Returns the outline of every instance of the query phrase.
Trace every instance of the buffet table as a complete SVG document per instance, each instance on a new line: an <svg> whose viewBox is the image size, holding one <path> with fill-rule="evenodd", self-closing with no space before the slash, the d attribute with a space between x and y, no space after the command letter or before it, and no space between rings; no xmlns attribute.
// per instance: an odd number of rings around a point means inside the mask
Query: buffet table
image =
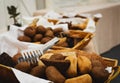
<svg viewBox="0 0 120 83"><path fill-rule="evenodd" d="M55 11L70 12L75 12L84 13L88 13L93 14L100 13L104 16L100 19L99 23L95 26L97 26L96 31L96 35L94 41L95 47L98 53L102 53L107 51L111 48L119 44L120 44L120 39L119 34L120 30L119 26L120 28L120 14L119 16L120 10L119 12L120 8L120 2L116 3L109 3L111 2L107 3L101 4L92 5L88 7L88 6L79 7L79 6L64 8L57 10ZM42 15L47 11L49 11L49 9L44 9L42 10L38 10L34 12L34 16L41 15ZM107 32L107 36L106 34Z"/></svg>

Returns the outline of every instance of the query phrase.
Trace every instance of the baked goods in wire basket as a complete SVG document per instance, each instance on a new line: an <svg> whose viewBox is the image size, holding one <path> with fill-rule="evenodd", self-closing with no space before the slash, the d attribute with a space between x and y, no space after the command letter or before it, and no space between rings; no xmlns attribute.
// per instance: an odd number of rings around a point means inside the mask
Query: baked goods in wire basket
<svg viewBox="0 0 120 83"><path fill-rule="evenodd" d="M64 47L76 49L83 49L90 41L93 37L94 35L92 33L80 31L81 30L68 30L70 31L66 34L67 36L63 38L61 38L59 42L54 46L52 47L55 49L63 49Z"/></svg>
<svg viewBox="0 0 120 83"><path fill-rule="evenodd" d="M69 67L71 68L66 71L70 73L67 73L67 75L68 75L72 78L67 82L65 83L70 83L69 81L75 80L73 81L78 81L80 80L76 80L74 79L79 79L79 74L80 76L83 75L89 74L92 78L92 83L111 83L109 82L114 79L118 74L119 76L120 71L120 67L118 65L118 60L114 59L106 58L107 57L102 57L94 53L88 53L84 51L69 49L67 47L66 51L65 49L61 50L54 50L47 52L50 53L54 53L52 54L60 53L68 57L65 58L68 58L70 61L72 65L72 67ZM107 73L106 71L106 67L111 67L112 69L111 73ZM73 56L75 55L77 56L77 71L76 70L75 71L76 66L74 66L76 63L76 58ZM85 81L85 83L91 83L90 81ZM86 80L90 80L88 75L87 77L88 79ZM91 67L92 64L92 69ZM75 83L77 82L72 82ZM70 57L71 55L71 59ZM45 58L44 56L43 58ZM75 73L77 72L77 74ZM77 76L78 78L76 78ZM76 53L78 54L75 54ZM75 62L72 62L73 61Z"/></svg>
<svg viewBox="0 0 120 83"><path fill-rule="evenodd" d="M75 82L84 83L110 83L110 81L114 79L118 74L119 76L120 68L118 65L118 61L115 59L113 59L102 57L94 53L86 53L88 52L78 50L70 49L67 48L66 50L52 50L48 51L40 57L40 59L38 62L38 64L30 64L26 62L18 63L14 68L18 69L19 70L30 74L37 77L52 81L56 83L77 83ZM14 74L11 68L7 66L3 65L0 64L0 70L2 71L0 75L0 77L6 77L7 81L12 82L19 83ZM111 67L112 69L111 73L110 71L109 73L106 69L106 67ZM4 80L5 79L0 79L0 80ZM9 73L10 75L7 74ZM25 70L27 71L24 71ZM10 76L12 77L9 77Z"/></svg>
<svg viewBox="0 0 120 83"><path fill-rule="evenodd" d="M29 26L24 29L23 34L22 36L18 36L18 40L26 42L38 43L39 41L39 44L44 44L50 40L54 37L58 37L59 38L59 42L57 42L55 46L52 47L56 49L59 48L64 47L76 49L81 49L85 47L90 41L94 35L93 34L93 33L81 31L82 30L70 30L66 31L62 30L65 28L58 27L54 29L53 29L50 27L45 27L41 25L37 26L36 25L37 21L36 20L36 18Z"/></svg>

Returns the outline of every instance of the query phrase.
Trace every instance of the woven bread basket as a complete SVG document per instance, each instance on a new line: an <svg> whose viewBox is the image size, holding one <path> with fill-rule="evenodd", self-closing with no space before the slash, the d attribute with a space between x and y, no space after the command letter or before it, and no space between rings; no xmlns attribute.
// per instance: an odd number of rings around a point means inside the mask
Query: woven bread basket
<svg viewBox="0 0 120 83"><path fill-rule="evenodd" d="M104 83L109 83L113 80L119 75L120 75L120 66L118 64L118 60L116 59L114 59L103 57L102 58L108 67L112 67L113 68L111 73L108 78ZM46 53L60 53L64 54L64 53L68 55L69 56L70 55L74 52L80 52L81 51L81 53L85 51L78 50L67 48L62 49L64 50L58 49L60 50L51 50Z"/></svg>
<svg viewBox="0 0 120 83"><path fill-rule="evenodd" d="M94 35L92 33L80 31L81 30L68 30L70 31L66 34L69 35L65 38L64 36L64 38L60 38L60 40L56 45L51 48L56 49L62 49L67 48L78 49L82 49L86 46L87 46L90 41L93 37ZM65 44L68 39L68 41L69 45L67 46L63 46L64 42ZM69 40L70 37L72 40ZM72 43L72 44L71 45L71 43Z"/></svg>

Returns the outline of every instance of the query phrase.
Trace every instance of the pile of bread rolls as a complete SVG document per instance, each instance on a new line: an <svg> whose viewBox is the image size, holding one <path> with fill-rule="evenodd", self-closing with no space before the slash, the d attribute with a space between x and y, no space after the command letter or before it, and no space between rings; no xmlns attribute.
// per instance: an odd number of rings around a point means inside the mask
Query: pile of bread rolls
<svg viewBox="0 0 120 83"><path fill-rule="evenodd" d="M54 74L50 73L47 75L51 77L48 77L49 80L54 81L54 78L55 80L57 75L62 74L62 78L63 77L65 78L64 82L54 82L57 83L104 83L108 78L110 74L107 70L104 69L107 67L107 64L102 57L94 53L88 53L84 51L76 50L77 51L69 50L58 50L54 51L50 51L52 52L46 54L42 56L40 60L48 67L50 66L54 66L57 70L58 72L59 70L59 74L58 73ZM59 59L51 59L52 55L53 57L52 53L56 55L57 58L56 52L57 53L62 54L62 58L63 56L65 57L64 60L64 66L62 62L63 62L63 58L58 60ZM70 64L68 68L68 65L68 61L70 61ZM53 68L50 68L52 69L48 71L51 72L52 70L53 69L55 71ZM65 65L66 63L66 67ZM59 57L60 59L60 56Z"/></svg>
<svg viewBox="0 0 120 83"><path fill-rule="evenodd" d="M61 28L51 29L53 28L45 28L44 26L40 25L36 27L30 26L28 27L23 31L24 35L18 37L18 40L26 42L39 42L43 44L47 42L53 38L53 37L58 36L59 36L60 32L63 32L63 29Z"/></svg>
<svg viewBox="0 0 120 83"><path fill-rule="evenodd" d="M21 56L20 54L16 54L12 59L15 63L16 61L16 65L14 65L14 69L15 68L19 70L41 78L53 81L55 83L104 83L108 78L110 74L109 72L104 69L108 66L107 65L104 61L104 59L100 56L94 53L88 53L84 51L76 50L69 49L71 50L66 49L68 50L52 50L48 51L40 57L40 60L35 64L31 64L27 62L25 62L17 63L17 58Z"/></svg>

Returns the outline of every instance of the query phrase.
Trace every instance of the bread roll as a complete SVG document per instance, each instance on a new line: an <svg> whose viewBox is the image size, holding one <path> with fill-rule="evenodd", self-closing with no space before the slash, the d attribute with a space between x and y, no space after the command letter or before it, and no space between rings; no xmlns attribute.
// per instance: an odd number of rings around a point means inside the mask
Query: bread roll
<svg viewBox="0 0 120 83"><path fill-rule="evenodd" d="M24 35L25 36L20 36L19 35L18 40L26 42L31 42L33 40L29 37Z"/></svg>
<svg viewBox="0 0 120 83"><path fill-rule="evenodd" d="M55 83L64 83L65 79L65 77L53 66L48 66L46 69L46 75L48 79L49 80L53 81Z"/></svg>
<svg viewBox="0 0 120 83"><path fill-rule="evenodd" d="M50 58L52 60L64 60L65 59L65 55L64 57L63 55L59 53L57 53L53 54Z"/></svg>
<svg viewBox="0 0 120 83"><path fill-rule="evenodd" d="M53 38L49 37L46 37L42 38L40 42L43 44L44 44L51 40Z"/></svg>
<svg viewBox="0 0 120 83"><path fill-rule="evenodd" d="M46 67L44 66L38 65L40 66L37 66L33 68L32 69L30 72L30 74L35 76L45 78L45 71Z"/></svg>
<svg viewBox="0 0 120 83"><path fill-rule="evenodd" d="M38 33L43 34L46 32L46 28L44 26L40 25L36 27L36 33L40 34Z"/></svg>
<svg viewBox="0 0 120 83"><path fill-rule="evenodd" d="M45 34L46 37L54 37L54 34L52 30L47 30Z"/></svg>
<svg viewBox="0 0 120 83"><path fill-rule="evenodd" d="M29 73L31 69L31 67L29 63L25 62L20 62L22 63L18 63L15 67L15 68L24 72Z"/></svg>
<svg viewBox="0 0 120 83"><path fill-rule="evenodd" d="M11 58L17 63L18 63L18 58L22 56L21 53L18 53L16 54Z"/></svg>
<svg viewBox="0 0 120 83"><path fill-rule="evenodd" d="M0 83L21 83L19 81L12 70L10 68L3 65L0 65Z"/></svg>
<svg viewBox="0 0 120 83"><path fill-rule="evenodd" d="M83 56L78 56L77 61L78 59L78 70L79 70L81 74L86 74L90 72L92 68L92 66L91 62L87 57Z"/></svg>
<svg viewBox="0 0 120 83"><path fill-rule="evenodd" d="M33 39L34 41L35 42L40 41L43 37L43 35L41 34L36 34Z"/></svg>
<svg viewBox="0 0 120 83"><path fill-rule="evenodd" d="M90 75L89 74L85 74L80 76L72 78L66 80L65 83L92 83L92 79Z"/></svg>
<svg viewBox="0 0 120 83"><path fill-rule="evenodd" d="M110 74L110 72L109 74L107 70L104 70L106 69L102 66L98 66L100 67L97 66L95 67L93 67L91 73L91 75L94 79L96 83L104 83L108 78Z"/></svg>
<svg viewBox="0 0 120 83"><path fill-rule="evenodd" d="M65 60L69 60L70 61L70 65L66 73L67 75L67 77L73 77L77 76L77 57L74 55L69 55L71 56L67 56L65 59Z"/></svg>
<svg viewBox="0 0 120 83"><path fill-rule="evenodd" d="M36 29L32 27L27 27L24 31L24 35L31 37L33 37L36 33Z"/></svg>
<svg viewBox="0 0 120 83"><path fill-rule="evenodd" d="M3 52L0 56L0 64L6 65L7 66L14 67L16 64L14 60L13 61L12 57L10 57L7 53Z"/></svg>
<svg viewBox="0 0 120 83"><path fill-rule="evenodd" d="M53 66L57 68L63 75L69 67L70 65L70 61L68 60L54 60L42 58L41 61L47 66Z"/></svg>

